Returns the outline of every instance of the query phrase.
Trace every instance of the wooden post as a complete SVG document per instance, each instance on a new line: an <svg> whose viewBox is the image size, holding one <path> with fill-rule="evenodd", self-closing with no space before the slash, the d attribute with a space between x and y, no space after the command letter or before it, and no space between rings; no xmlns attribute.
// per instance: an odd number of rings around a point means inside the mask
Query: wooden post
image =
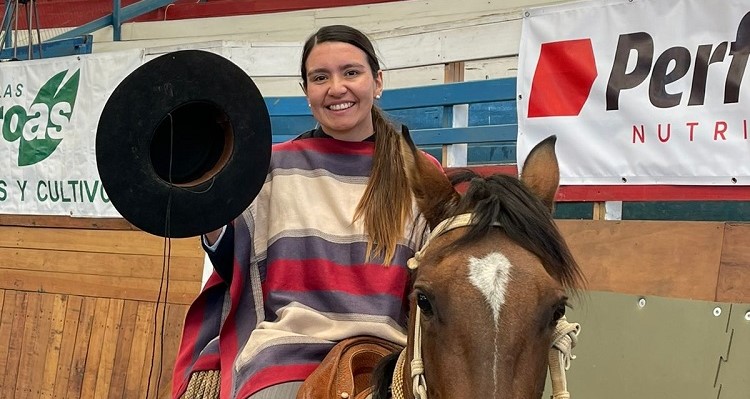
<svg viewBox="0 0 750 399"><path fill-rule="evenodd" d="M442 145L442 164L444 167L453 166L465 166L467 144L457 144L455 145ZM443 127L466 127L462 125L468 124L467 105L455 105L452 107L445 107L445 114L450 110L450 120L444 117ZM444 83L452 83L464 81L465 63L462 61L444 64ZM456 163L454 159L460 160Z"/></svg>
<svg viewBox="0 0 750 399"><path fill-rule="evenodd" d="M605 202L594 202L593 205L593 215L592 219L595 220L605 220L606 211Z"/></svg>

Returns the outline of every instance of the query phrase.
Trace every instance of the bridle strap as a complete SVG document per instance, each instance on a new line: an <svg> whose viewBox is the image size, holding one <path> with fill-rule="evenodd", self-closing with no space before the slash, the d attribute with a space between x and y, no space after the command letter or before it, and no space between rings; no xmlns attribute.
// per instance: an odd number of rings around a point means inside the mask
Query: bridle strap
<svg viewBox="0 0 750 399"><path fill-rule="evenodd" d="M413 356L410 365L412 381L412 389L415 399L427 399L427 387L424 372L424 366L422 358L421 341L421 310L417 305L416 314L416 318L414 332L415 337L413 343Z"/></svg>
<svg viewBox="0 0 750 399"><path fill-rule="evenodd" d="M420 262L423 258L425 249L428 247L430 242L437 237L449 231L454 229L471 225L472 223L473 213L464 213L444 220L437 225L431 232L421 249L414 254L415 255L406 262L409 269L414 270L418 268Z"/></svg>

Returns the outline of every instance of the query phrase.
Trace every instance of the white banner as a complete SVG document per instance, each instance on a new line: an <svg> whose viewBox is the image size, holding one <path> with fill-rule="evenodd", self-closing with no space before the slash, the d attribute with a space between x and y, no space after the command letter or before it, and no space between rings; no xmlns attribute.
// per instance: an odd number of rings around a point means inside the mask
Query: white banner
<svg viewBox="0 0 750 399"><path fill-rule="evenodd" d="M106 101L119 82L143 62L143 49L123 52L96 54L17 62L6 62L0 65L0 80L2 92L0 99L0 117L2 121L2 139L0 143L0 212L8 214L59 215L80 216L119 217L102 187L96 166L95 143L98 120Z"/></svg>
<svg viewBox="0 0 750 399"><path fill-rule="evenodd" d="M750 52L750 0L597 0L527 10L524 14L520 49L518 83L518 119L519 123L518 160L520 166L532 147L547 136L557 134L562 183L570 185L602 184L750 185L750 83L746 69Z"/></svg>

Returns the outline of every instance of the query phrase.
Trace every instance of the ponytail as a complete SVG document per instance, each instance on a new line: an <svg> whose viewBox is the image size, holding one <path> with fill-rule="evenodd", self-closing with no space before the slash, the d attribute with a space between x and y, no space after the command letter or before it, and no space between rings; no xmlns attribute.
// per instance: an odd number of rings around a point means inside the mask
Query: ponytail
<svg viewBox="0 0 750 399"><path fill-rule="evenodd" d="M363 195L356 209L354 216L355 220L361 217L364 223L364 227L369 236L367 249L368 259L372 255L382 255L386 266L393 261L397 246L404 233L406 222L412 215L412 196L405 169L405 163L400 150L400 135L378 107L373 104L372 111L373 126L375 133L375 149L371 174Z"/></svg>

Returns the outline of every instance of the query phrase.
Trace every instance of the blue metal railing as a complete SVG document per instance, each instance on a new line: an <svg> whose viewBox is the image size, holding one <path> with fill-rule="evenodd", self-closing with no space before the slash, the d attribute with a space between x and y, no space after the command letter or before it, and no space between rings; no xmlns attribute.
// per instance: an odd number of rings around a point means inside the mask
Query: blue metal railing
<svg viewBox="0 0 750 399"><path fill-rule="evenodd" d="M443 84L430 86L385 90L379 104L394 121L408 125L416 143L440 159L439 152L434 150L445 144L469 143L469 163L498 163L515 162L515 144L517 136L516 97L516 78L510 78ZM270 113L274 143L288 140L305 131L314 128L315 122L304 96L292 97L266 97L266 104ZM469 104L469 127L447 127L444 122L450 120L453 105Z"/></svg>

